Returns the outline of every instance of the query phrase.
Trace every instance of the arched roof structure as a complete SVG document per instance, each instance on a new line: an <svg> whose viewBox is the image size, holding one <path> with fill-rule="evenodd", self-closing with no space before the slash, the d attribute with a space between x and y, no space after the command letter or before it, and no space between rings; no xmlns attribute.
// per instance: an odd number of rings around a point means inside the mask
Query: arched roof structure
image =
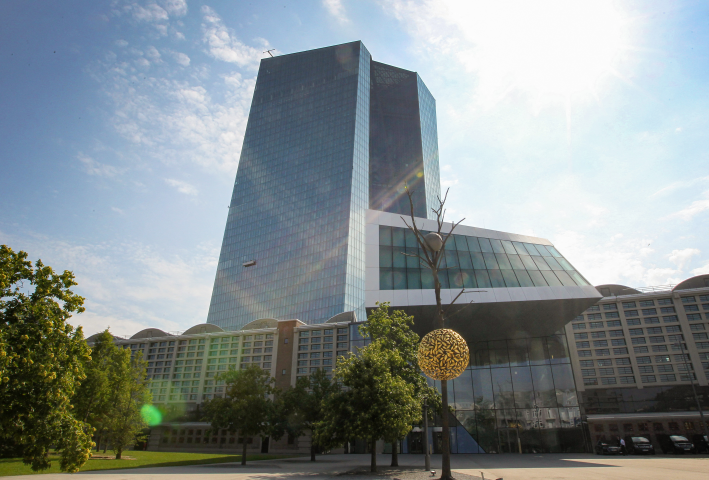
<svg viewBox="0 0 709 480"><path fill-rule="evenodd" d="M204 324L199 324L194 326L183 332L183 335L197 334L210 333L214 333L225 332L222 328L216 325L212 324L202 323Z"/></svg>
<svg viewBox="0 0 709 480"><path fill-rule="evenodd" d="M680 290L684 290L698 288L704 288L709 287L709 274L705 274L701 275L698 275L685 280L676 285L673 289L673 291Z"/></svg>
<svg viewBox="0 0 709 480"><path fill-rule="evenodd" d="M149 338L156 337L173 336L165 332L160 329L156 328L148 328L141 331L129 338L134 339Z"/></svg>
<svg viewBox="0 0 709 480"><path fill-rule="evenodd" d="M268 318L264 318L262 319L258 319L251 322L243 326L240 330L251 330L269 328L277 328L278 323L278 319Z"/></svg>

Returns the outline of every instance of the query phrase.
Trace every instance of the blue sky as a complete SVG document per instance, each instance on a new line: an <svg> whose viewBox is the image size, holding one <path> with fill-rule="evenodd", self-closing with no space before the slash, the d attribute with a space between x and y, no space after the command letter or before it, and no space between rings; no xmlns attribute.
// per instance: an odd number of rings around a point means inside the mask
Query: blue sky
<svg viewBox="0 0 709 480"><path fill-rule="evenodd" d="M0 2L0 73L3 87L0 91L0 241L56 268L74 270L88 311L73 320L91 334L109 326L114 333L127 336L148 325L174 332L205 321L229 202L258 65L267 48L283 54L362 39L375 60L419 72L436 99L443 187L450 187L450 219L466 218L465 224L549 238L593 284L618 283L636 287L672 283L709 270L709 60L709 5L705 2L424 1L366 0L197 2L177 0L91 1Z"/></svg>

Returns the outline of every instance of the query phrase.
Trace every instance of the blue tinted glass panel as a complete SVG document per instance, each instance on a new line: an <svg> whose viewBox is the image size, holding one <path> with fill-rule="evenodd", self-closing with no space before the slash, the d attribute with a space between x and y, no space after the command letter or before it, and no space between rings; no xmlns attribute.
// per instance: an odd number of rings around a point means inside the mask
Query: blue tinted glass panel
<svg viewBox="0 0 709 480"><path fill-rule="evenodd" d="M494 253L490 240L491 239L483 238L478 238L478 241L483 252L487 252Z"/></svg>
<svg viewBox="0 0 709 480"><path fill-rule="evenodd" d="M480 252L481 248L477 237L467 237L468 248L470 252Z"/></svg>

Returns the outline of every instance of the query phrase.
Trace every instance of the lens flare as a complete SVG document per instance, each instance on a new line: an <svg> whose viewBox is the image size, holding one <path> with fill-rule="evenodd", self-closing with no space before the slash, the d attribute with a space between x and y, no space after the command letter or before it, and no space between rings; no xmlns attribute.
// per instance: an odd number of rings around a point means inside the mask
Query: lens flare
<svg viewBox="0 0 709 480"><path fill-rule="evenodd" d="M148 426L152 426L159 425L162 420L162 414L159 409L152 405L146 404L141 409L141 416Z"/></svg>

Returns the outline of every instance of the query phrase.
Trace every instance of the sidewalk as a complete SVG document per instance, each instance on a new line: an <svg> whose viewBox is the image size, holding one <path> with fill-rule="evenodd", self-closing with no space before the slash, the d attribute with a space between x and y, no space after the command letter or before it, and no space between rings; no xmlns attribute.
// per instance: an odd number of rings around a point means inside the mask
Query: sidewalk
<svg viewBox="0 0 709 480"><path fill-rule="evenodd" d="M453 474L462 480L479 480L483 473L486 480L540 480L555 479L584 480L605 480L611 478L627 480L664 480L671 478L686 480L707 480L709 476L709 459L706 455L658 457L602 457L589 454L499 455L458 455L451 456ZM83 480L183 480L208 477L213 480L270 479L356 480L362 478L396 478L402 480L422 480L440 477L440 455L433 455L431 459L432 468L436 470L437 476L433 477L423 470L424 456L401 454L399 458L400 470L386 472L391 460L391 455L378 455L377 463L382 471L375 476L367 472L370 460L370 455L319 455L316 462L310 462L308 457L251 462L243 467L239 464L217 464L197 466L146 468L97 471L73 474ZM68 480L68 474L42 474L29 476L5 477L6 479L43 480Z"/></svg>

